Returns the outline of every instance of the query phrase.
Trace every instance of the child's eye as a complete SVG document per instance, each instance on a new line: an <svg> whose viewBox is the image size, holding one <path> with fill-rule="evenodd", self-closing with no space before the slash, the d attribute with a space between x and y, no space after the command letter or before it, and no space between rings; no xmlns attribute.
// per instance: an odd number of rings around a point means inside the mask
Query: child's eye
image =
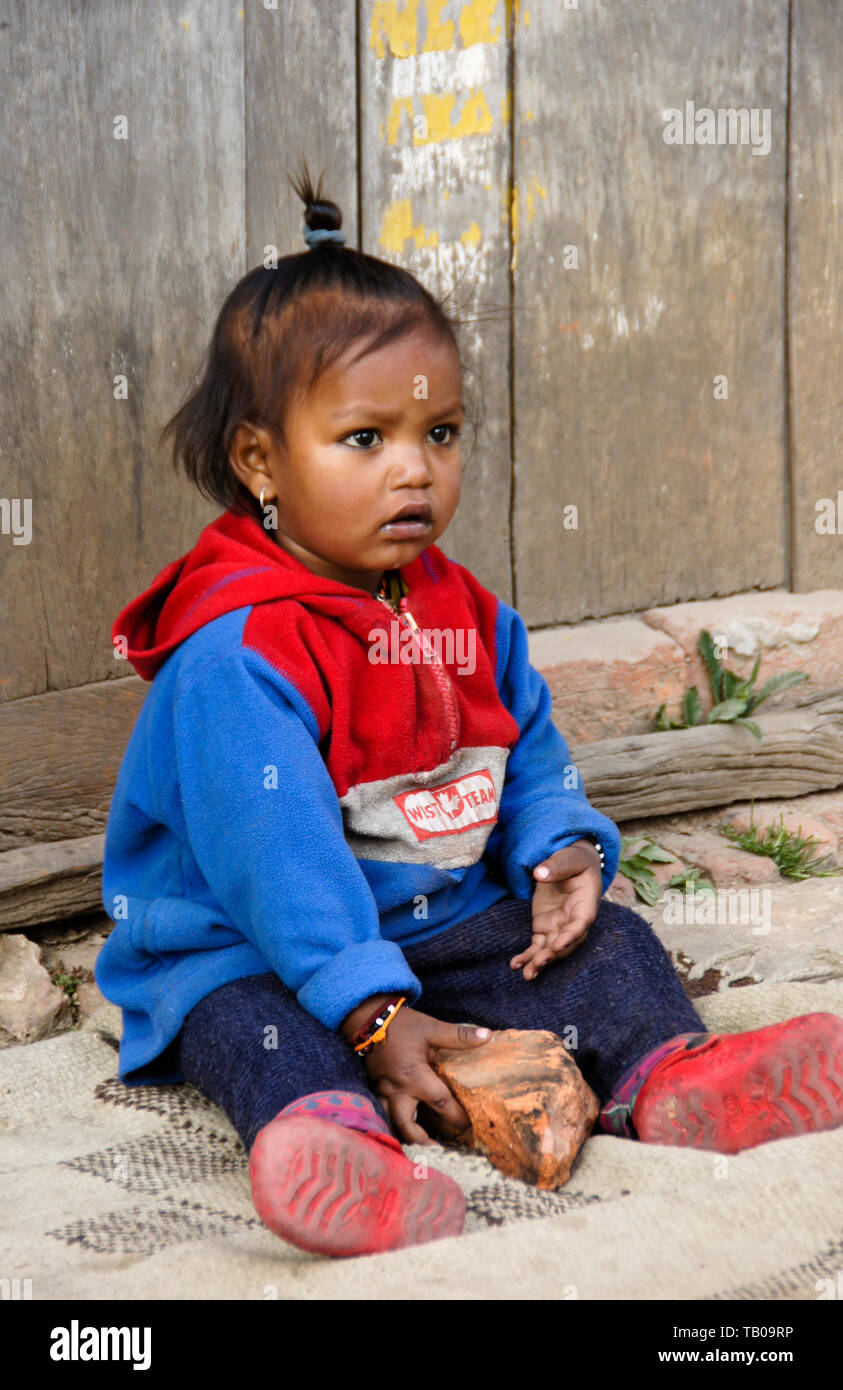
<svg viewBox="0 0 843 1390"><path fill-rule="evenodd" d="M449 430L451 437L447 440L436 439L434 442L438 444L453 444L460 434L460 428L453 424L442 424L432 427L430 433L432 434L436 431Z"/></svg>
<svg viewBox="0 0 843 1390"><path fill-rule="evenodd" d="M342 442L347 442L361 436L376 436L379 432L372 428L367 428L365 429L356 430L347 436ZM360 446L365 450L367 446L364 444Z"/></svg>
<svg viewBox="0 0 843 1390"><path fill-rule="evenodd" d="M359 444L351 445L364 451L370 451L372 441L380 435L380 431L374 428L363 428L352 432L340 442L347 443L354 440L362 440ZM449 431L451 436L447 439L434 439L434 443L441 446L448 446L454 443L461 433L458 426L449 423L436 425L428 432L432 435L438 431Z"/></svg>

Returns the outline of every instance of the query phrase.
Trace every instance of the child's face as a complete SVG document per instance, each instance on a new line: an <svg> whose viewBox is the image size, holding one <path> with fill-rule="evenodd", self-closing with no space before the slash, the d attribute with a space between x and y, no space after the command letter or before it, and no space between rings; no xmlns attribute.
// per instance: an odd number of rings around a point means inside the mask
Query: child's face
<svg viewBox="0 0 843 1390"><path fill-rule="evenodd" d="M443 534L457 507L461 484L460 438L464 419L459 358L452 344L421 328L350 365L356 346L322 375L306 401L295 403L285 416L286 452L271 432L240 426L232 448L231 465L257 498L263 485L278 509L277 541L313 572L374 593L384 570L408 564ZM409 513L404 521L395 521L398 512Z"/></svg>

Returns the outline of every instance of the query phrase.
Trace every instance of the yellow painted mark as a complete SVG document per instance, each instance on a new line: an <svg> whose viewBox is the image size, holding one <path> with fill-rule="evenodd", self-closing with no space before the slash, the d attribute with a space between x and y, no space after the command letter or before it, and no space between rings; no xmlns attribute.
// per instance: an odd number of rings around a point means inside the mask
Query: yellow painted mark
<svg viewBox="0 0 843 1390"><path fill-rule="evenodd" d="M525 28L528 28L530 24L530 20L531 16L529 11L525 10L524 15L524 24Z"/></svg>
<svg viewBox="0 0 843 1390"><path fill-rule="evenodd" d="M448 51L454 48L454 22L450 20L442 22L441 11L447 0L426 0L427 26L425 42L421 51L424 53L436 51Z"/></svg>
<svg viewBox="0 0 843 1390"><path fill-rule="evenodd" d="M183 27L186 32L189 28L189 22L186 18L183 22Z"/></svg>
<svg viewBox="0 0 843 1390"><path fill-rule="evenodd" d="M445 187L442 191L443 200L447 200L450 196L450 190Z"/></svg>
<svg viewBox="0 0 843 1390"><path fill-rule="evenodd" d="M404 251L404 242L410 239L414 240L417 247L438 245L438 233L435 229L427 230L422 223L414 224L410 199L399 199L386 209L382 220L379 243L385 250L400 254Z"/></svg>
<svg viewBox="0 0 843 1390"><path fill-rule="evenodd" d="M395 145L399 137L403 113L407 114L412 130L412 145L418 147L490 132L493 127L493 119L482 87L469 92L458 118L452 119L456 98L453 93L419 93L423 109L426 134L420 134L414 127L413 99L409 97L394 98L386 123L380 125L381 141L385 138L388 144Z"/></svg>
<svg viewBox="0 0 843 1390"><path fill-rule="evenodd" d="M532 109L528 109L525 113L525 121L531 122L535 120L535 114Z"/></svg>
<svg viewBox="0 0 843 1390"><path fill-rule="evenodd" d="M505 9L506 31L508 36L511 38L522 19L521 6L521 0L505 0ZM530 16L528 11L524 11L523 20L525 27L529 25ZM553 0L553 3L558 3L558 0Z"/></svg>
<svg viewBox="0 0 843 1390"><path fill-rule="evenodd" d="M535 196L537 195L545 199L547 198L547 189L540 185L536 176L532 176L527 187L526 193L527 201L528 220L531 224L535 215Z"/></svg>
<svg viewBox="0 0 843 1390"><path fill-rule="evenodd" d="M481 229L475 220L466 231L462 233L460 239L463 244L470 246L476 246L482 238Z"/></svg>
<svg viewBox="0 0 843 1390"><path fill-rule="evenodd" d="M386 141L391 145L395 144L399 134L402 111L406 111L412 124L414 112L412 98L406 97L394 99L386 124ZM381 139L383 139L384 127L381 123Z"/></svg>
<svg viewBox="0 0 843 1390"><path fill-rule="evenodd" d="M459 138L464 136L491 132L493 121L483 89L479 87L470 94L466 102L461 116L456 125L451 130L451 138Z"/></svg>
<svg viewBox="0 0 843 1390"><path fill-rule="evenodd" d="M506 201L506 191L503 192L505 211L502 218L509 221L512 250L510 268L513 272L517 267L519 259L519 237L521 217L520 201L524 196L526 200L528 221L532 222L535 215L535 197L539 196L546 199L547 191L539 182L536 176L532 175L528 181L525 189L521 189L517 183L513 185L508 207Z"/></svg>
<svg viewBox="0 0 843 1390"><path fill-rule="evenodd" d="M509 124L511 113L511 91L507 88L501 102L501 115L504 126Z"/></svg>
<svg viewBox="0 0 843 1390"><path fill-rule="evenodd" d="M372 0L369 46L381 60L389 56L399 59L413 57L421 53L453 50L456 46L454 21L441 18L447 0L424 0L426 22L424 44L419 48L419 0ZM461 42L464 48L479 44L499 44L503 31L511 37L521 20L521 0L504 0L504 25L499 23L492 27L492 21L500 0L466 0L460 10L458 25ZM524 25L529 25L529 12L523 11Z"/></svg>
<svg viewBox="0 0 843 1390"><path fill-rule="evenodd" d="M405 58L418 55L418 10L419 0L406 0L406 6L399 10L397 0L375 0L372 10L370 29L370 47L374 49L378 58L383 59L386 55L386 44L392 57Z"/></svg>
<svg viewBox="0 0 843 1390"><path fill-rule="evenodd" d="M451 122L451 115L456 99L454 93L423 93L421 99L426 123L427 137L417 137L414 132L413 145L423 145L441 142L452 138L454 132Z"/></svg>
<svg viewBox="0 0 843 1390"><path fill-rule="evenodd" d="M491 29L491 18L497 7L498 0L471 0L461 10L459 20L460 35L466 48L474 44L481 43L497 44L500 38L502 27L499 23L493 33Z"/></svg>

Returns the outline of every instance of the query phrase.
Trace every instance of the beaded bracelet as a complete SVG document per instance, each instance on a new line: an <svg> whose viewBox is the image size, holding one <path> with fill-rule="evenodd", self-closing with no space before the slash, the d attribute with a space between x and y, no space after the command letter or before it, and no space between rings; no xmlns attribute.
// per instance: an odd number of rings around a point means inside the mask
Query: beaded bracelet
<svg viewBox="0 0 843 1390"><path fill-rule="evenodd" d="M351 1043L355 1052L364 1055L369 1052L372 1046L385 1040L387 1028L397 1012L406 1001L406 997L401 997L396 1001L392 1001L385 1006L381 1006L363 1026L352 1036Z"/></svg>
<svg viewBox="0 0 843 1390"><path fill-rule="evenodd" d="M605 871L606 864L604 851L599 841L593 836L587 834L580 837L582 839L586 839L594 845L600 857L601 865L601 871Z"/></svg>

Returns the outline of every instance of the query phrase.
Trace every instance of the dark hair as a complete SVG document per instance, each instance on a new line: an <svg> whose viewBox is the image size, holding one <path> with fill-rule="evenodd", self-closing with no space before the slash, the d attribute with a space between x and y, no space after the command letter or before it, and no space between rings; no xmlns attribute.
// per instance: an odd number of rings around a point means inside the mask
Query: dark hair
<svg viewBox="0 0 843 1390"><path fill-rule="evenodd" d="M419 326L429 326L458 349L459 322L407 270L331 239L318 241L312 248L279 259L276 268L257 267L248 272L229 293L219 313L205 357L183 403L161 431L160 439L171 438L173 466L182 468L201 493L227 510L261 517L259 504L233 472L227 455L235 432L241 421L271 428L284 444L284 415L292 399L306 396L322 373L357 341L364 343L355 361ZM314 193L305 163L297 180L287 176L305 206L304 220L309 229L340 229L343 217L337 205L321 196L322 176ZM466 404L469 424L475 411Z"/></svg>

